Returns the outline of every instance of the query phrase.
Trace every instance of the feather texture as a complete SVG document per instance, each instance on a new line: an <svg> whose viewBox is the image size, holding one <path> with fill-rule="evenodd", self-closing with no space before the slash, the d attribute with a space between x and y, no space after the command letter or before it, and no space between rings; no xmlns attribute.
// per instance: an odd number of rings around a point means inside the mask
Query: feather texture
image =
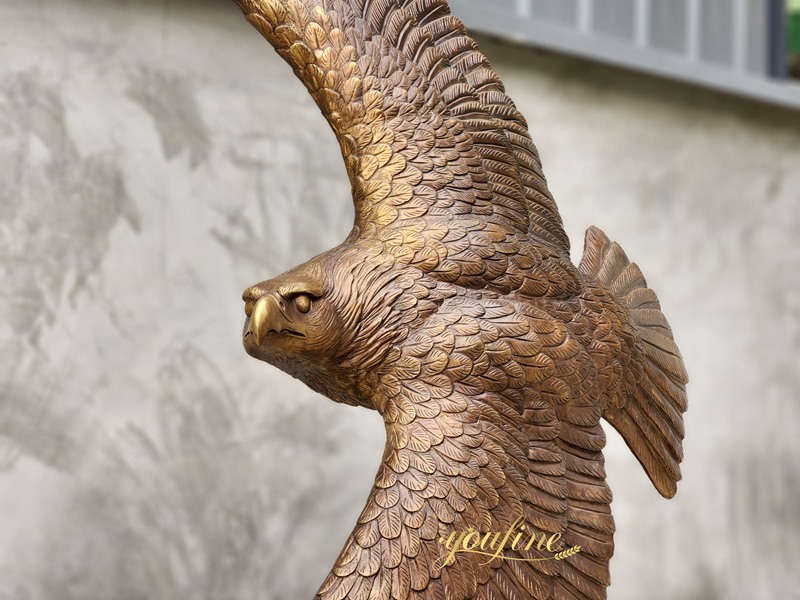
<svg viewBox="0 0 800 600"><path fill-rule="evenodd" d="M274 364L334 400L380 411L386 426L387 444L373 489L353 531L317 596L321 600L395 599L478 600L582 600L606 598L615 529L602 452L606 441L600 422L604 417L620 432L662 495L673 496L680 473L687 377L679 351L656 296L622 250L595 227L588 231L584 257L578 269L569 261L569 244L526 124L484 56L444 0L236 0L248 18L292 68L316 102L337 137L352 186L357 221L351 234L340 246L280 276L246 289L245 349L255 357ZM491 547L494 531L531 539L528 544ZM459 536L475 545L450 554L446 541Z"/></svg>

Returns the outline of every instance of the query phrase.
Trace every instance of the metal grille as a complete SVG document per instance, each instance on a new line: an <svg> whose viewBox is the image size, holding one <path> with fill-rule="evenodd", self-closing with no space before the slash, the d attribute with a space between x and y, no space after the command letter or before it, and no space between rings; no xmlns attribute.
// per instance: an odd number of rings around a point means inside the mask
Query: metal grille
<svg viewBox="0 0 800 600"><path fill-rule="evenodd" d="M452 9L470 27L476 30L572 54L621 65L795 108L800 108L800 87L786 80L786 73L785 0L451 0Z"/></svg>

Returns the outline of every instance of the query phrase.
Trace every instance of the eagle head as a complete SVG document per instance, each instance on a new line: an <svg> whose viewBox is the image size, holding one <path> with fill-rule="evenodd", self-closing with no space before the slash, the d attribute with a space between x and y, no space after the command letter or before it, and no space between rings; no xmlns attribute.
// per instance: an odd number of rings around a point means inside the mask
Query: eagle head
<svg viewBox="0 0 800 600"><path fill-rule="evenodd" d="M376 295L376 291L385 289L385 279L390 269L385 263L375 261L366 256L354 256L352 251L347 253L333 252L322 255L279 276L247 288L243 294L246 318L243 333L243 344L248 354L277 367L305 383L314 390L340 402L372 407L369 399L370 376L380 365L394 336L386 333L398 319L393 317L397 297L403 293Z"/></svg>
<svg viewBox="0 0 800 600"><path fill-rule="evenodd" d="M312 260L279 276L247 288L243 294L246 318L243 335L244 348L250 355L280 367L286 359L318 362L333 359L337 353L337 347L348 337L338 308L331 293L332 286L325 273L324 260Z"/></svg>

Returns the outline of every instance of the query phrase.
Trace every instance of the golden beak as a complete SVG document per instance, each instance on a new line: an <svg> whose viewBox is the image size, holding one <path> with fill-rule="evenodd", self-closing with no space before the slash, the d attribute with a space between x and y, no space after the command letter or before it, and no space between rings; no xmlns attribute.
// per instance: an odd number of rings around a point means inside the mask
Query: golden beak
<svg viewBox="0 0 800 600"><path fill-rule="evenodd" d="M260 345L263 340L271 333L277 333L286 332L298 337L306 337L297 331L297 327L284 313L277 299L271 294L266 294L257 301L254 305L247 331L253 335L256 344Z"/></svg>

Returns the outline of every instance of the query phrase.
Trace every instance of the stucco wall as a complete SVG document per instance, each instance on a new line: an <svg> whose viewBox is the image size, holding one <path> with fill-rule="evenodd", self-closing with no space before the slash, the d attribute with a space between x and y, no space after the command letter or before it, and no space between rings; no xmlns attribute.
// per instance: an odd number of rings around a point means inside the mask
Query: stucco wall
<svg viewBox="0 0 800 600"><path fill-rule="evenodd" d="M336 142L305 91L230 2L44 0L1 5L0 12L0 504L0 600L271 599L311 597L338 552L368 492L382 451L384 430L377 414L329 403L281 373L244 355L240 342L243 289L340 242L353 222L349 189ZM594 223L623 245L657 291L683 351L691 378L684 478L675 501L662 501L617 435L610 431L607 460L618 528L610 599L769 600L797 595L800 548L800 403L800 115L579 61L482 40L482 45L530 122L578 258L584 229Z"/></svg>

